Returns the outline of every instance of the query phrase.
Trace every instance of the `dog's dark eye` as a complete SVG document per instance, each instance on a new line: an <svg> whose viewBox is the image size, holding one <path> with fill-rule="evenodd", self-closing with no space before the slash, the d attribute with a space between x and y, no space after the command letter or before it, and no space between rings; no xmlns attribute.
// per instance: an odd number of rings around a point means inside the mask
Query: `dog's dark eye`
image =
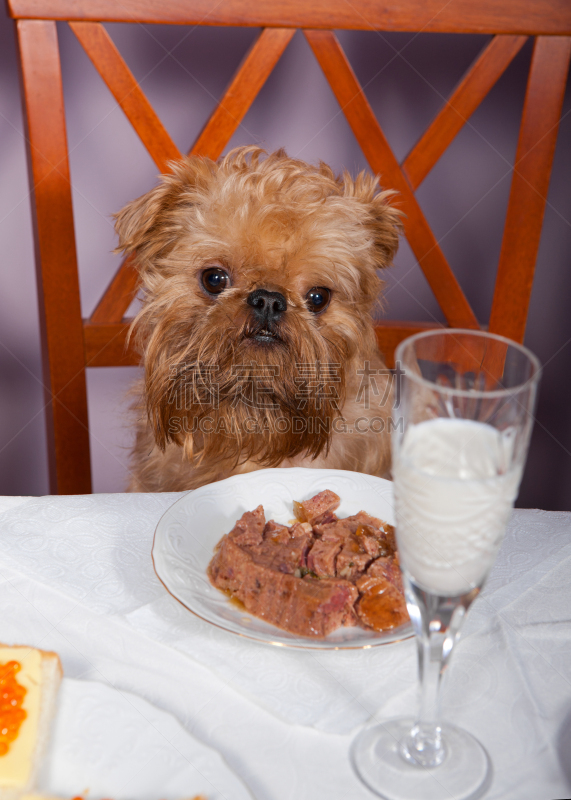
<svg viewBox="0 0 571 800"><path fill-rule="evenodd" d="M314 313L318 313L324 310L329 304L331 297L331 292L328 288L322 287L313 287L306 295L306 299L309 310Z"/></svg>
<svg viewBox="0 0 571 800"><path fill-rule="evenodd" d="M201 277L202 285L209 294L216 295L222 292L231 285L230 277L226 271L218 267L212 267L203 271Z"/></svg>

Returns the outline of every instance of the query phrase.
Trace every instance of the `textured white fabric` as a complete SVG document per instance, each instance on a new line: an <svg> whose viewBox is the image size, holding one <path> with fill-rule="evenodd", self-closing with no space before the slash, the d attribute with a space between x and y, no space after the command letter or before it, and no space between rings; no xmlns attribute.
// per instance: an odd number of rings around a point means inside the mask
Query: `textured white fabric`
<svg viewBox="0 0 571 800"><path fill-rule="evenodd" d="M154 575L150 554L153 533L160 516L180 495L138 495L0 499L0 640L53 648L62 654L66 675L100 680L137 693L174 714L199 737L219 748L256 794L263 798L370 797L351 773L348 759L349 733L373 715L378 719L414 712L417 703L415 649L412 641L364 651L302 652L264 646L221 631L194 617L167 594ZM548 800L570 796L562 764L571 728L571 514L535 511L515 511L488 585L470 611L445 689L443 714L476 734L492 754L496 774L489 798ZM327 777L317 778L320 763L330 764ZM332 737L308 728L340 734Z"/></svg>

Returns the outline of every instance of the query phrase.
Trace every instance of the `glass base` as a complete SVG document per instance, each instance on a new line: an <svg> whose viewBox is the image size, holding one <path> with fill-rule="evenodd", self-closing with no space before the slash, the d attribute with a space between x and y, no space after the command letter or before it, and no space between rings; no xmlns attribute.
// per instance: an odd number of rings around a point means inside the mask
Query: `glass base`
<svg viewBox="0 0 571 800"><path fill-rule="evenodd" d="M399 751L399 744L407 735L415 723L412 719L398 719L368 727L357 736L351 748L351 758L354 769L362 781L374 792L386 800L467 800L475 800L483 795L491 785L492 767L489 756L481 744L466 731L446 723L442 724L442 734L446 749L446 755L440 766L428 768L408 763Z"/></svg>

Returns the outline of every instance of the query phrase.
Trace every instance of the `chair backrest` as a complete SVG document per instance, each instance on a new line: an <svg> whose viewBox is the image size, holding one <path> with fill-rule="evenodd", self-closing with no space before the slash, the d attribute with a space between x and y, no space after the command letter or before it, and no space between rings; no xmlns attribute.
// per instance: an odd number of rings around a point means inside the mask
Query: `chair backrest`
<svg viewBox="0 0 571 800"><path fill-rule="evenodd" d="M50 489L52 493L90 493L91 479L85 367L136 365L138 356L126 345L129 320L123 318L137 291L137 274L128 258L121 266L90 317L82 320L62 84L56 21L67 21L161 172L168 170L168 162L181 156L101 22L164 23L186 25L250 26L262 29L189 152L218 159L298 28L302 30L373 172L383 174L383 187L397 189L405 215L405 235L450 327L476 328L480 325L440 247L414 194L418 187L530 36L535 36L490 319L488 329L522 342L571 52L571 4L566 0L457 0L443 5L435 0L403 0L391 5L360 0L297 0L245 2L241 0L164 0L160 3L137 0L8 0L9 13L16 21L28 138L30 180L32 185L50 461ZM492 34L492 38L443 105L439 113L401 164L397 161L336 36L335 29ZM390 367L395 346L405 337L432 325L408 322L385 322L377 326L378 344Z"/></svg>

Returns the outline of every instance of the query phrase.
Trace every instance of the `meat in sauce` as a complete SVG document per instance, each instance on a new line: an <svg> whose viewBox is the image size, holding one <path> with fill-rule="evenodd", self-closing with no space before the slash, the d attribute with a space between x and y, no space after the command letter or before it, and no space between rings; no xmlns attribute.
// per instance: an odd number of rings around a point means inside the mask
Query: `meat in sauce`
<svg viewBox="0 0 571 800"><path fill-rule="evenodd" d="M378 631L396 628L408 622L393 526L362 512L339 520L335 513L341 500L334 492L327 490L306 501L293 504L297 521L289 527L270 520L266 522L262 505L244 514L234 527L219 543L207 571L212 584L243 604L247 611L283 629L302 636L322 638L340 627L357 625Z"/></svg>

